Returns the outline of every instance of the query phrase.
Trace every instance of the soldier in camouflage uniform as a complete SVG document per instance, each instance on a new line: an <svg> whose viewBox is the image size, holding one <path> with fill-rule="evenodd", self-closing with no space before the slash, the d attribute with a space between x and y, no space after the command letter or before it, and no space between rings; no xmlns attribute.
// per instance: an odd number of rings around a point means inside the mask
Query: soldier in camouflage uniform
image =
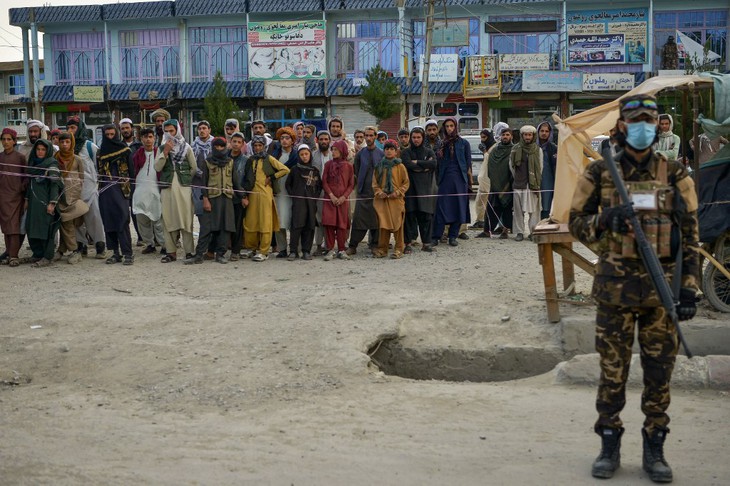
<svg viewBox="0 0 730 486"><path fill-rule="evenodd" d="M662 48L661 55L661 68L668 70L675 70L679 68L679 57L678 46L673 36L669 36L667 41Z"/></svg>
<svg viewBox="0 0 730 486"><path fill-rule="evenodd" d="M599 256L592 293L598 304L596 323L596 349L600 356L601 372L596 404L598 416L594 431L602 437L602 451L594 463L592 473L594 477L610 478L620 464L620 442L624 429L619 415L625 404L625 392L636 326L641 352L641 362L644 373L644 387L641 404L645 417L643 430L644 448L643 466L654 482L672 481L672 471L663 456L663 442L668 430L669 418L666 412L670 402L669 385L678 348L677 330L663 307L638 253L625 208L621 206L607 163L616 163L633 201L633 205L649 241L659 257L666 276L670 280L674 274L676 252L681 244L682 257L680 302L676 309L680 320L692 319L696 311L695 299L699 272L698 254L694 249L698 242L697 200L693 182L683 165L653 152L651 146L656 140L658 111L655 98L645 95L637 95L621 100L616 138L622 148L613 161L598 160L589 164L578 181L571 208L569 227L573 236L596 251Z"/></svg>

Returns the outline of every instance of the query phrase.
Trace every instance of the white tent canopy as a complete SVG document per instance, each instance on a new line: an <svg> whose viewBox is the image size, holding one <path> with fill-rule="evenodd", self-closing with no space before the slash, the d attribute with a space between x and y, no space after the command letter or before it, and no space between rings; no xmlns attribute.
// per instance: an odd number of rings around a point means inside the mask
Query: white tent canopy
<svg viewBox="0 0 730 486"><path fill-rule="evenodd" d="M644 94L655 95L664 89L683 86L693 83L698 85L702 83L711 83L711 79L693 76L660 76L651 78L616 100L570 117L557 124L559 131L558 148L558 157L556 173L555 190L551 211L551 220L561 223L568 223L571 202L578 178L582 173L589 160L584 154L584 145L590 146L591 139L600 135L607 135L610 129L614 127L619 117L618 103L621 98L638 94Z"/></svg>

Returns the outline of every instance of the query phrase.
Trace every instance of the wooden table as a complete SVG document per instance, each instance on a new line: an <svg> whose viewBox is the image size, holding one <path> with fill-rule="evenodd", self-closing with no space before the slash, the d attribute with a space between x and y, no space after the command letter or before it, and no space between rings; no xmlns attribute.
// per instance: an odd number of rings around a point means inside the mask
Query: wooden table
<svg viewBox="0 0 730 486"><path fill-rule="evenodd" d="M560 321L560 315L553 251L562 257L563 290L569 290L575 282L574 264L593 276L595 273L594 264L579 254L573 251L573 242L576 241L569 232L566 224L543 224L536 227L532 234L532 241L538 245L539 261L542 267L548 316L549 321L554 323ZM575 292L573 288L571 295Z"/></svg>

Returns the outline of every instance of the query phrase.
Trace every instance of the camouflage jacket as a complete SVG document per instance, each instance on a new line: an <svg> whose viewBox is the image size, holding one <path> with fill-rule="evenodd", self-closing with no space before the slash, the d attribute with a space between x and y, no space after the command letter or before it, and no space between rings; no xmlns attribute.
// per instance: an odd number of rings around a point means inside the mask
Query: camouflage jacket
<svg viewBox="0 0 730 486"><path fill-rule="evenodd" d="M610 249L609 241L610 231L602 231L598 224L600 208L610 207L614 186L612 178L604 160L598 160L589 164L578 181L571 206L569 228L572 235L599 255L593 287L593 297L600 302L613 305L651 307L662 305L641 260L624 258ZM682 208L676 208L672 215L673 222L679 231L672 231L681 242L683 254L682 259L681 286L696 289L699 277L699 258L696 250L698 243L697 199L693 182L684 166L676 161L669 161L654 152L646 162L638 164L630 159L625 152L619 152L615 159L621 169L625 181L656 181L660 163L666 163L669 184L675 191L679 191ZM673 258L664 258L661 262L666 276L671 284L675 266Z"/></svg>

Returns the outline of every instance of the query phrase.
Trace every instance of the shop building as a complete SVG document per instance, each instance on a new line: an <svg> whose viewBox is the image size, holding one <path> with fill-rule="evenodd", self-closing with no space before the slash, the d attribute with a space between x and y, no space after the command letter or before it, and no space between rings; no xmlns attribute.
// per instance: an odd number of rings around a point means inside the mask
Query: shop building
<svg viewBox="0 0 730 486"><path fill-rule="evenodd" d="M380 124L389 133L401 126L415 124L421 112L421 85L418 66L426 45L423 0L305 0L298 2L275 0L180 0L172 1L9 9L11 24L23 29L25 62L30 66L31 28L40 30L47 65L42 100L47 125L62 126L68 115L81 113L90 127L127 117L143 125L150 111L163 106L183 121L189 137L201 115L204 97L217 71L221 72L243 120L265 119L273 128L303 119L322 127L331 115L343 116L347 132L375 121L358 104L367 69L382 65L399 89L403 112ZM724 72L730 64L727 37L729 9L726 0L707 0L700 5L676 0L617 1L603 9L588 1L445 0L446 9L437 8L432 55L445 69L431 76L426 114L440 119L456 115L461 129L476 131L501 119L515 124L538 121L555 112L564 117L615 98L661 69L661 48L673 32L682 32L721 55L715 66ZM478 56L484 56L491 69L487 91L474 89L467 67Z"/></svg>

